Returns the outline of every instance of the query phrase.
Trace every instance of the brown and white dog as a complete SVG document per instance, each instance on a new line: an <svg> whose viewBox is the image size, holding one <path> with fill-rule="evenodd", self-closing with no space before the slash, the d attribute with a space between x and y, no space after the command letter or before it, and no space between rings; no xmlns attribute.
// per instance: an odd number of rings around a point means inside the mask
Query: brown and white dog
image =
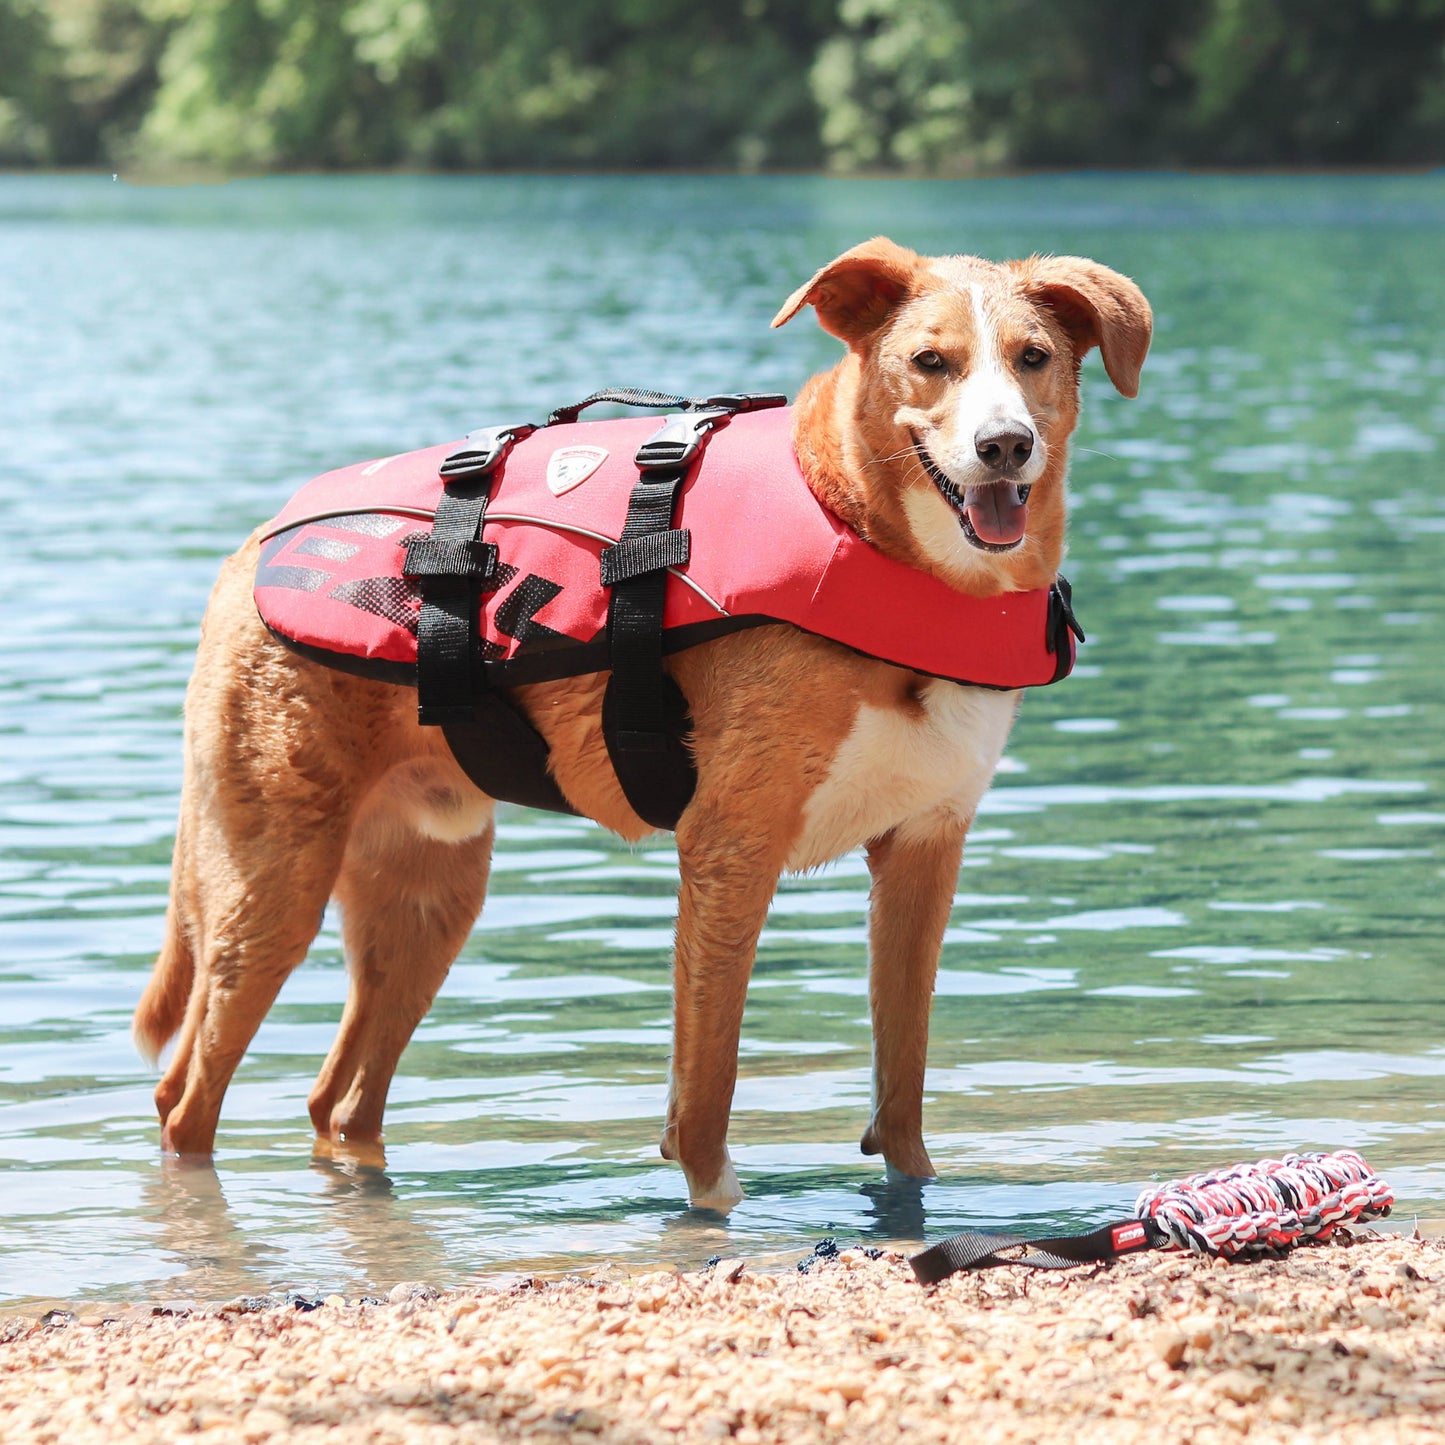
<svg viewBox="0 0 1445 1445"><path fill-rule="evenodd" d="M228 1082L285 979L306 955L329 897L339 900L351 982L339 1032L308 1100L321 1141L377 1142L396 1062L479 916L489 875L494 806L458 769L437 729L419 727L413 690L335 672L286 650L261 624L251 597L258 545L255 535L225 564L208 609L186 709L185 770L165 942L134 1020L138 1044L151 1057L179 1030L175 1053L155 1093L166 1151L209 1154ZM676 829L681 878L674 966L675 1038L662 1154L681 1163L692 1203L727 1209L742 1195L725 1146L744 999L759 934L781 873L813 867L861 845L871 868L870 995L874 1031L874 1104L861 1147L906 1176L933 1176L920 1120L931 994L967 830L1005 746L1019 696L926 678L780 624L736 633L675 655L667 663L690 703L698 786ZM778 326L811 303L824 327L848 345L846 357L806 385L796 404L796 450L809 484L829 508L884 552L977 596L1045 587L1057 576L1064 542L1066 447L1078 415L1080 360L1096 345L1118 391L1133 397L1152 331L1150 307L1132 281L1090 260L1054 256L997 264L970 257L923 258L880 237L844 253L797 290L774 319ZM550 749L556 781L578 811L631 840L650 831L628 806L608 761L600 723L605 673L515 690Z"/></svg>

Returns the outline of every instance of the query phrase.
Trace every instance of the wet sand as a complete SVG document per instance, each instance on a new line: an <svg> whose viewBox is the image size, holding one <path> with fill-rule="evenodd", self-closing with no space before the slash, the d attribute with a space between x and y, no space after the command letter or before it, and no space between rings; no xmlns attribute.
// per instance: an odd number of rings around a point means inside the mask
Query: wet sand
<svg viewBox="0 0 1445 1445"><path fill-rule="evenodd" d="M202 1434L208 1442L448 1442L535 1439L594 1441L852 1441L1069 1442L1436 1441L1445 1429L1445 1243L1360 1232L1353 1241L1297 1249L1283 1260L1234 1265L1166 1253L1136 1255L1108 1268L1038 1274L1011 1267L920 1288L902 1255L846 1250L801 1272L759 1272L737 1259L698 1273L657 1272L630 1278L609 1267L592 1276L440 1293L402 1284L380 1303L331 1298L315 1309L257 1299L162 1316L137 1306L0 1320L0 1440L7 1442L168 1441Z"/></svg>

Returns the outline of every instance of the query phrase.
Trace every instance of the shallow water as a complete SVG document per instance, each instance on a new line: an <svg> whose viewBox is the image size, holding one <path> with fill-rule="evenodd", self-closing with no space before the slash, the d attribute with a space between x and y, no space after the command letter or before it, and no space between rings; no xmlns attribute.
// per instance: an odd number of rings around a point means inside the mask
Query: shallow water
<svg viewBox="0 0 1445 1445"><path fill-rule="evenodd" d="M96 178L0 178L0 503L6 539L0 642L0 1302L82 1297L213 1298L280 1287L350 1291L608 1259L634 1265L808 1248L822 1233L895 1240L991 1222L1055 1230L1126 1213L1142 1181L1299 1147L1357 1146L1394 1183L1403 1215L1445 1213L1445 968L1441 968L1442 626L1445 282L1437 262L1445 179L1044 178L964 184L798 180L294 179L151 191ZM656 1157L668 1059L668 964L675 856L664 838L631 850L583 822L506 809L490 907L405 1057L390 1099L385 1170L313 1160L304 1099L334 1030L345 983L333 921L263 1027L228 1096L214 1170L160 1160L148 1070L129 1043L129 1016L159 941L179 779L179 711L204 600L219 559L312 473L349 460L430 444L489 421L532 416L608 382L697 391L796 387L836 351L807 321L769 333L776 304L823 259L879 230L926 251L1088 253L1138 278L1160 322L1139 401L1123 402L1092 360L1073 470L1072 581L1090 641L1070 682L1031 695L967 852L935 1008L926 1126L940 1182L910 1192L856 1152L868 1099L862 859L784 884L763 941L747 1012L732 1141L748 1199L727 1221L685 1210L681 1175Z"/></svg>

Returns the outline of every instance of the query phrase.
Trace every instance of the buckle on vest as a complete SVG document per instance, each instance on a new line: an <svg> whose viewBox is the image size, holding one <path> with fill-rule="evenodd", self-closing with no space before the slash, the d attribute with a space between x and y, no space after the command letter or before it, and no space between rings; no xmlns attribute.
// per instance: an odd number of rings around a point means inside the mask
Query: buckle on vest
<svg viewBox="0 0 1445 1445"><path fill-rule="evenodd" d="M658 431L639 447L635 455L635 464L641 472L669 471L687 466L697 454L705 437L717 420L732 413L728 408L718 407L669 417Z"/></svg>
<svg viewBox="0 0 1445 1445"><path fill-rule="evenodd" d="M537 429L534 425L523 423L481 429L467 434L467 445L447 457L440 466L439 472L444 482L485 475L494 469L511 444L528 436Z"/></svg>
<svg viewBox="0 0 1445 1445"><path fill-rule="evenodd" d="M1069 632L1081 643L1087 640L1073 609L1071 584L1060 574L1050 589L1046 641L1047 650L1053 654L1063 654Z"/></svg>

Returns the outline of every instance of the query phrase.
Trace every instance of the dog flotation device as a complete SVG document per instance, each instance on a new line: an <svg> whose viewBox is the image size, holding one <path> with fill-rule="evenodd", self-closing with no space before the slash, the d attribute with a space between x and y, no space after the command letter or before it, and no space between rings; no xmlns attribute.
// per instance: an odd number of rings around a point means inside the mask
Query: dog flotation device
<svg viewBox="0 0 1445 1445"><path fill-rule="evenodd" d="M694 400L633 392L608 392L554 413L546 427L497 427L455 443L363 463L321 475L298 492L265 531L254 594L263 622L292 648L343 670L418 687L422 722L441 725L465 769L493 796L572 811L545 771L546 747L499 687L612 670L604 722L613 761L634 808L656 826L673 826L692 789L685 702L660 667L662 656L743 628L782 621L913 671L978 686L1007 689L1049 684L1072 670L1076 628L1063 578L1050 589L973 598L878 551L823 507L802 476L792 445L792 416L781 397L741 395ZM578 422L579 411L596 399L678 409L660 432L649 418Z"/></svg>

